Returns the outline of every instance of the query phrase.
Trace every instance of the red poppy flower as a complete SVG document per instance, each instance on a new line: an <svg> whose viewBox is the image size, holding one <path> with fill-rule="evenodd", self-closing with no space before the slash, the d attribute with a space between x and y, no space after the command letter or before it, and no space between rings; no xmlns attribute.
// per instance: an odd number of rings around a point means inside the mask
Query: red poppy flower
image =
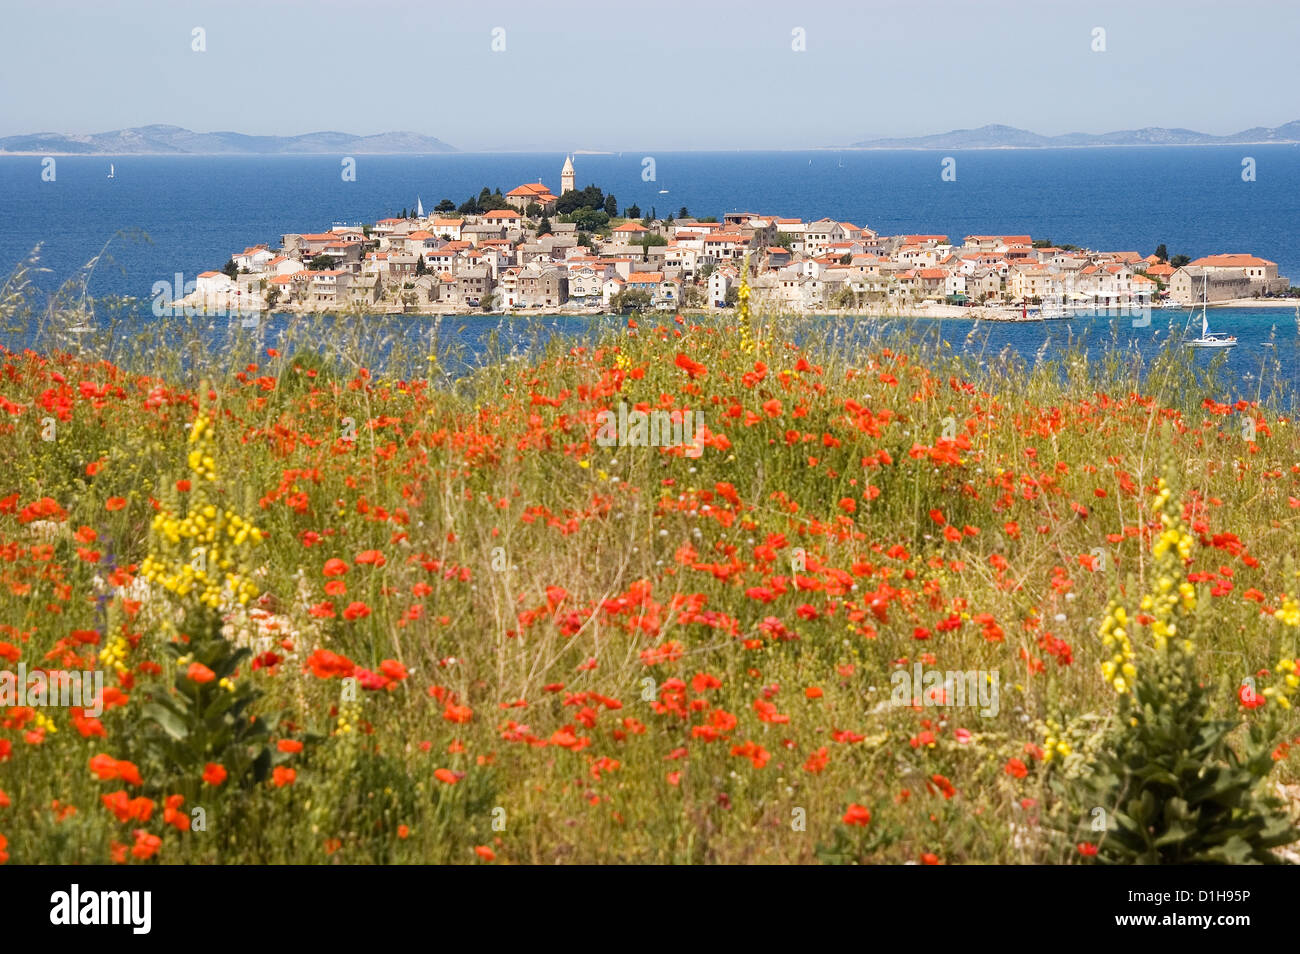
<svg viewBox="0 0 1300 954"><path fill-rule="evenodd" d="M161 838L141 829L134 832L135 843L131 850L131 854L138 859L145 860L157 853L161 846Z"/></svg>
<svg viewBox="0 0 1300 954"><path fill-rule="evenodd" d="M296 779L296 770L282 766L276 766L273 771L273 783L278 789L294 783Z"/></svg>
<svg viewBox="0 0 1300 954"><path fill-rule="evenodd" d="M120 779L134 786L142 786L143 782L137 767L131 762L123 760L116 760L104 753L100 753L89 760L90 769L99 779L104 781Z"/></svg>
<svg viewBox="0 0 1300 954"><path fill-rule="evenodd" d="M871 811L866 807L856 803L851 803L842 818L843 823L853 826L864 827L871 821Z"/></svg>
<svg viewBox="0 0 1300 954"><path fill-rule="evenodd" d="M752 741L747 741L743 744L733 746L730 753L734 756L741 756L749 759L755 768L763 768L770 758L770 753L760 745Z"/></svg>
<svg viewBox="0 0 1300 954"><path fill-rule="evenodd" d="M181 831L190 831L190 816L179 809L185 800L181 794L174 794L165 799L163 818L165 823Z"/></svg>
<svg viewBox="0 0 1300 954"><path fill-rule="evenodd" d="M707 366L693 360L688 356L683 353L677 353L675 360L676 366L684 370L688 373L689 377L693 379L707 373Z"/></svg>
<svg viewBox="0 0 1300 954"><path fill-rule="evenodd" d="M827 765L829 761L828 748L823 746L811 754L810 754L803 767L805 771L811 774L819 774Z"/></svg>
<svg viewBox="0 0 1300 954"><path fill-rule="evenodd" d="M215 674L210 668L203 664L198 662L189 663L186 673L187 678L196 683L205 684L215 679Z"/></svg>
<svg viewBox="0 0 1300 954"><path fill-rule="evenodd" d="M346 620L351 621L369 616L371 611L368 605L363 602L354 601L345 608L343 615Z"/></svg>
<svg viewBox="0 0 1300 954"><path fill-rule="evenodd" d="M462 724L470 722L473 716L473 711L469 706L461 705L448 705L443 714L444 720L458 724Z"/></svg>
<svg viewBox="0 0 1300 954"><path fill-rule="evenodd" d="M956 795L956 789L946 777L940 774L933 774L927 784L928 786L942 794L945 799L950 799Z"/></svg>
<svg viewBox="0 0 1300 954"><path fill-rule="evenodd" d="M315 650L307 661L308 666L315 677L322 679L328 679L336 676L347 677L352 675L356 667L354 663L345 656L323 649Z"/></svg>
<svg viewBox="0 0 1300 954"><path fill-rule="evenodd" d="M392 680L399 681L408 678L408 672L405 666L396 660L386 659L380 663L380 671L387 677Z"/></svg>

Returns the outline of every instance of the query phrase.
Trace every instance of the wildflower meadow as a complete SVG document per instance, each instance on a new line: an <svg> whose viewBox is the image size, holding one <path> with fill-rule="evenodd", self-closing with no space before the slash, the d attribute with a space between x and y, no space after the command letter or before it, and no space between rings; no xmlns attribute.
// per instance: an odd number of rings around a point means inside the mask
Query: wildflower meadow
<svg viewBox="0 0 1300 954"><path fill-rule="evenodd" d="M738 309L706 317L660 313L608 320L588 341L554 337L453 372L423 338L381 335L365 318L299 318L274 342L251 331L217 351L180 317L131 337L101 317L94 333L69 335L85 304L36 301L17 275L0 302L6 327L43 327L42 346L0 351L0 667L25 674L0 688L0 861L61 864L420 863L1029 863L1288 862L1295 859L1297 637L1300 633L1300 438L1288 408L1225 397L1227 387L1175 346L1140 368L1119 353L1091 361L1078 349L1033 362L1005 354L964 355L899 323L845 333L821 320L755 313L742 287ZM61 672L102 673L97 692L59 697Z"/></svg>

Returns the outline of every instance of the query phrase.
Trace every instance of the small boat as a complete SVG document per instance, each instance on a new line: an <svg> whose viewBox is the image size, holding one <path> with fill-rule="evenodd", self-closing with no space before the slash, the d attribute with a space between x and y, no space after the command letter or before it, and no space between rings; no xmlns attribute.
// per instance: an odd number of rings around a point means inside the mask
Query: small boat
<svg viewBox="0 0 1300 954"><path fill-rule="evenodd" d="M115 169L114 165L110 162L110 171L106 178L111 179L115 179Z"/></svg>
<svg viewBox="0 0 1300 954"><path fill-rule="evenodd" d="M665 189L660 189L658 193L658 194L663 195L669 194L669 190Z"/></svg>
<svg viewBox="0 0 1300 954"><path fill-rule="evenodd" d="M1181 309L1183 306L1177 302L1171 299L1166 299L1158 306L1163 309Z"/></svg>
<svg viewBox="0 0 1300 954"><path fill-rule="evenodd" d="M1190 347L1208 348L1234 347L1237 343L1237 337L1228 334L1210 332L1208 326L1208 297L1207 293L1208 277L1203 275L1203 290L1202 327L1200 337L1186 341L1185 344Z"/></svg>

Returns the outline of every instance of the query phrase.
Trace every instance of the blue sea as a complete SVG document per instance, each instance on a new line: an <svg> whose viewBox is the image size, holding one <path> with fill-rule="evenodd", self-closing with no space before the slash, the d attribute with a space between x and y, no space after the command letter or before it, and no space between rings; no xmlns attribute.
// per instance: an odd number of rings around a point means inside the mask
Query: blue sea
<svg viewBox="0 0 1300 954"><path fill-rule="evenodd" d="M1300 285L1300 148L1288 145L1216 147L1148 147L1041 150L738 152L576 155L577 186L595 185L647 213L716 216L738 210L810 218L830 216L884 233L945 233L956 240L969 233L1021 234L1100 249L1151 252L1163 242L1171 255L1247 251L1277 262L1281 273ZM563 154L356 156L356 181L344 181L340 157L211 157L187 156L55 157L54 181L43 181L42 157L0 157L0 271L7 273L40 245L41 287L50 290L108 247L90 282L91 294L141 298L140 322L146 325L153 283L221 267L232 253L261 242L275 246L285 232L326 230L333 224L371 222L422 202L428 211L444 196L459 204L485 187L504 190L539 179L557 188ZM1242 343L1229 354L1230 370L1256 376L1264 358L1277 358L1286 376L1295 376L1300 348L1294 313L1289 309L1211 310L1212 326L1235 333ZM1140 350L1157 347L1160 337L1117 320L1095 319L997 326L988 347L1009 347L1029 357L1081 335L1102 348L1112 335ZM967 334L962 322L947 322L939 333L958 345ZM955 158L956 181L941 178L943 156ZM567 331L594 319L561 319L554 327ZM1242 180L1245 157L1254 159L1254 181ZM1155 313L1155 327L1181 312ZM496 317L465 320L497 327ZM482 336L470 329L469 345Z"/></svg>

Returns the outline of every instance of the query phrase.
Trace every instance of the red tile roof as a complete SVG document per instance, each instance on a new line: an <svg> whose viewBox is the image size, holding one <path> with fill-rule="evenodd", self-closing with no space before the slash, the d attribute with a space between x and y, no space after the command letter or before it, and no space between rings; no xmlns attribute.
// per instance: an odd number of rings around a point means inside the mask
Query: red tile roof
<svg viewBox="0 0 1300 954"><path fill-rule="evenodd" d="M1276 263L1245 253L1226 253L1202 257L1191 262L1190 265L1201 267L1262 267L1274 265Z"/></svg>

